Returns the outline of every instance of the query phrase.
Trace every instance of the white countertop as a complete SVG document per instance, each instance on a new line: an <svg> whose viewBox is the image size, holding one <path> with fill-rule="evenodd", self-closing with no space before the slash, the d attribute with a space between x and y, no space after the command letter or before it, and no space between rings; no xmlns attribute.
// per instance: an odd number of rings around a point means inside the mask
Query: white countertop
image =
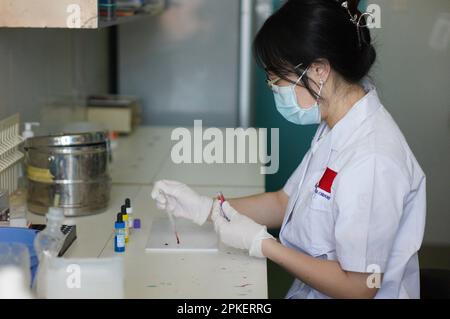
<svg viewBox="0 0 450 319"><path fill-rule="evenodd" d="M260 164L187 164L175 165L170 158L170 149L176 142L170 140L171 127L140 127L130 137L119 138L119 146L115 152L111 172L113 183L109 208L103 213L85 217L68 218L64 223L77 225L78 238L65 254L65 258L106 257L117 255L124 259L125 271L125 298L267 298L267 279L266 260L251 258L245 252L221 245L218 253L149 253L144 251L148 237L152 220L165 214L157 209L150 195L153 182L162 178L179 180L190 185L197 191L211 197L221 190L227 198L264 192L264 176L259 173ZM131 199L134 210L134 218L140 218L142 223L141 230L133 230L125 254L114 253L113 244L113 228L115 217L126 197ZM27 218L34 223L43 223L43 217L29 213Z"/></svg>

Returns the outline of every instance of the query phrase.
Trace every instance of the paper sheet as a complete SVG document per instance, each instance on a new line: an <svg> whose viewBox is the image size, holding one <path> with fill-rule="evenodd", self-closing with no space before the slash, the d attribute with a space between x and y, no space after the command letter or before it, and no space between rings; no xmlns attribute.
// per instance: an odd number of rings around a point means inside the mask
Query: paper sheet
<svg viewBox="0 0 450 319"><path fill-rule="evenodd" d="M206 222L203 226L199 226L185 219L175 219L178 233L180 239L180 243L178 246L169 218L161 218L153 221L146 247L147 252L218 252L218 238L212 223Z"/></svg>

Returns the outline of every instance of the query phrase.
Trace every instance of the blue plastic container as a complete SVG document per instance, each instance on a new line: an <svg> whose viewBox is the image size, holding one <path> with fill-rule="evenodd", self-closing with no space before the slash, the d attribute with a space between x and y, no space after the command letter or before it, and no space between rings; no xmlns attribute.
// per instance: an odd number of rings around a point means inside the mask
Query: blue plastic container
<svg viewBox="0 0 450 319"><path fill-rule="evenodd" d="M20 243L25 245L28 247L30 258L31 278L33 282L38 266L39 261L34 248L34 240L37 234L37 230L24 228L8 227L0 227L0 242L7 243Z"/></svg>

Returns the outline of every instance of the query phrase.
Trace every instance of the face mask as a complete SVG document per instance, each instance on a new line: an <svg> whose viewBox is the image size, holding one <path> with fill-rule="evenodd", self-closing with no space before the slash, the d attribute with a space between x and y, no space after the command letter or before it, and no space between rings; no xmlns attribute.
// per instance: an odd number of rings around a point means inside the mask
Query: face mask
<svg viewBox="0 0 450 319"><path fill-rule="evenodd" d="M294 85L280 87L282 86L272 85L272 89L274 93L275 104L278 111L285 119L292 123L300 125L319 124L321 121L321 114L319 105L317 99L313 106L307 108L303 108L298 105L295 89L296 85L298 84L303 76L306 72L306 69ZM318 95L320 96L321 91L323 87L323 82L321 81Z"/></svg>

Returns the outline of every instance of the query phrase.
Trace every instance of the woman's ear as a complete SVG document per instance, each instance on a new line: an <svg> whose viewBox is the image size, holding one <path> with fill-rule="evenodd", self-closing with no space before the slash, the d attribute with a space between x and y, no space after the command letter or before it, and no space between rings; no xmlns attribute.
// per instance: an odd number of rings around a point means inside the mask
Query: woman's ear
<svg viewBox="0 0 450 319"><path fill-rule="evenodd" d="M329 61L325 59L318 59L310 65L308 72L308 77L313 80L317 84L321 82L326 83L330 74L331 70L331 67Z"/></svg>

